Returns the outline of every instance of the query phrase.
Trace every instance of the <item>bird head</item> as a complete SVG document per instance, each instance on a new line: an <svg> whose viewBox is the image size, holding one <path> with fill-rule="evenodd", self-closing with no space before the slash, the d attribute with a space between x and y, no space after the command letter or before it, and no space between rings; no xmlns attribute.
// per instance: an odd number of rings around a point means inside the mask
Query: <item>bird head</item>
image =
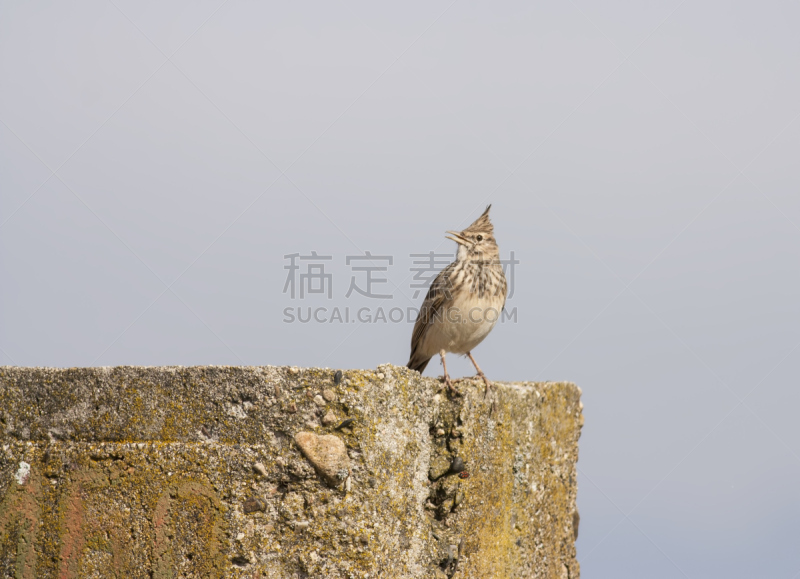
<svg viewBox="0 0 800 579"><path fill-rule="evenodd" d="M448 238L458 243L458 251L457 260L468 259L486 261L499 259L499 250L493 234L493 226L490 221L489 216L490 204L481 215L469 226L460 232L448 231Z"/></svg>

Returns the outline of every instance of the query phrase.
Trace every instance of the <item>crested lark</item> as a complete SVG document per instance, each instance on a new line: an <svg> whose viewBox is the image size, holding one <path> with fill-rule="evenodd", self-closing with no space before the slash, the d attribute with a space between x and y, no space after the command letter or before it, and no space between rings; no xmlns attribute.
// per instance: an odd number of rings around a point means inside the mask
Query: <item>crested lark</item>
<svg viewBox="0 0 800 579"><path fill-rule="evenodd" d="M475 367L478 376L484 380L487 394L492 384L486 377L471 354L471 350L481 343L493 328L500 315L505 303L507 292L507 283L499 258L499 250L493 234L493 227L489 219L490 204L477 220L461 232L448 231L449 237L459 245L456 260L440 272L430 287L415 323L411 343L411 354L407 367L422 373L430 360L437 352L441 357L444 373L444 381L451 392L456 393L446 367L445 356L447 352L467 355Z"/></svg>

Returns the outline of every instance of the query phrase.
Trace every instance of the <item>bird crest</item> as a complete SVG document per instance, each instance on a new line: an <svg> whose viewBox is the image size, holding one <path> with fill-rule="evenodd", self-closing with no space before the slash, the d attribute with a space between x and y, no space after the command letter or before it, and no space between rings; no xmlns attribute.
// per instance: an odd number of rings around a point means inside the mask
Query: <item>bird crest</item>
<svg viewBox="0 0 800 579"><path fill-rule="evenodd" d="M491 206L491 204L486 207L484 212L469 226L462 231L472 233L478 233L493 234L493 226L489 218L489 213Z"/></svg>

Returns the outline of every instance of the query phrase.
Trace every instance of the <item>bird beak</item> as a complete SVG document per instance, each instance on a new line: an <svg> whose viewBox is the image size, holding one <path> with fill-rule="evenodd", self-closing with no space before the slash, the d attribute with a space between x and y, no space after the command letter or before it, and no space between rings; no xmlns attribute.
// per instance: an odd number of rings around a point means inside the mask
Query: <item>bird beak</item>
<svg viewBox="0 0 800 579"><path fill-rule="evenodd" d="M469 242L461 233L452 231L446 231L449 235L445 238L452 240L461 245L468 246Z"/></svg>

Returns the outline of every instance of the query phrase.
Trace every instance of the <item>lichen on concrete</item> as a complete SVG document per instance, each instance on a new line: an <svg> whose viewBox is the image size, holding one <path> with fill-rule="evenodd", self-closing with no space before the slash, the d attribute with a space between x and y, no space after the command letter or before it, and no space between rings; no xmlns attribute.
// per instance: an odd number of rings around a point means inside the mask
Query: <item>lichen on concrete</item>
<svg viewBox="0 0 800 579"><path fill-rule="evenodd" d="M59 369L0 367L0 576L26 578L151 577L370 578L517 577L580 577L575 554L577 444L583 422L579 388L569 383L499 383L487 399L479 382L461 382L462 397L450 398L437 380L387 364L374 370L343 371L339 380L334 370L278 367L134 367ZM327 476L302 453L294 438L302 432L343 442L347 455L340 472Z"/></svg>

